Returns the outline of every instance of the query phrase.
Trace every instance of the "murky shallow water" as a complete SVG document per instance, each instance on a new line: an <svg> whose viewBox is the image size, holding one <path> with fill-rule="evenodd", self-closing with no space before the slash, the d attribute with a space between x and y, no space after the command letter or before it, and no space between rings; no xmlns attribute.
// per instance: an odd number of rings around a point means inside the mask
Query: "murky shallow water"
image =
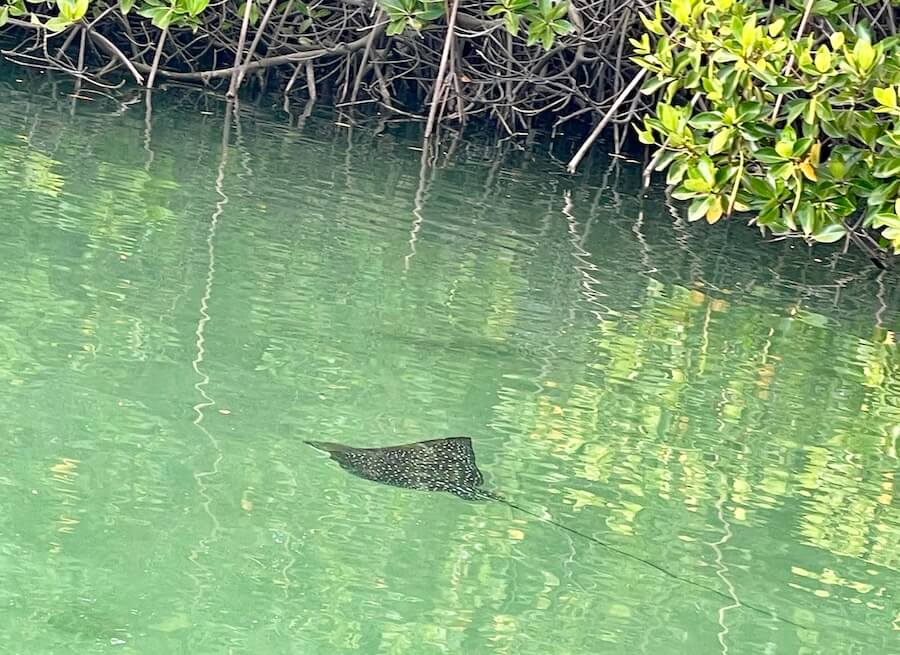
<svg viewBox="0 0 900 655"><path fill-rule="evenodd" d="M77 104L39 83L20 84L8 79L0 90L0 420L1 425L0 648L7 653L516 653L900 653L900 503L897 496L900 387L895 281L854 260L780 244L761 249L756 236L737 225L708 229L675 221L658 194L642 199L635 168L606 168L603 156L574 181L548 160L471 143L425 167L415 141L396 129L349 131L320 116L293 130L278 113L245 108L225 132L221 102L195 93L160 95L149 117L140 101L119 112L106 100ZM486 487L527 508L717 591L713 594L505 506L382 486L349 475L303 443L308 438L374 447L462 433L471 437ZM804 628L746 609L744 603L765 609Z"/></svg>

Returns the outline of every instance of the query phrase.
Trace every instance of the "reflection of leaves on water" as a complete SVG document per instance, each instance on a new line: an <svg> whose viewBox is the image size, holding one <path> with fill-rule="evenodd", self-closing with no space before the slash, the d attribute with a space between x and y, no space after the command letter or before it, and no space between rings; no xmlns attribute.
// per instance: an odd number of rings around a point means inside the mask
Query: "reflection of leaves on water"
<svg viewBox="0 0 900 655"><path fill-rule="evenodd" d="M76 486L76 482L79 475L78 470L79 460L70 458L62 458L50 467L50 488L59 501L59 514L55 522L55 531L61 535L73 534L80 521L75 515L84 511L75 509L80 500ZM51 541L50 546L51 553L59 553L62 549L62 543L58 541Z"/></svg>
<svg viewBox="0 0 900 655"><path fill-rule="evenodd" d="M495 410L506 414L500 424L520 426L529 435L535 459L556 458L575 478L565 491L573 510L594 506L607 514L611 529L634 535L641 496L653 495L681 504L686 511L705 516L722 492L703 450L713 448L730 482L722 509L737 526L769 522L802 499L793 529L808 543L829 552L893 568L900 568L900 526L895 508L895 473L878 471L877 463L890 455L891 435L880 436L878 425L900 424L900 411L887 389L900 383L900 364L892 336L879 335L879 344L831 329L825 316L803 310L787 320L776 312L760 315L752 305L716 301L699 292L650 282L646 298L629 321L599 323L604 339L592 343L571 342L568 349L577 361L581 347L598 348L593 365L577 372L566 362L556 362L537 397L511 389ZM846 368L851 375L829 379L830 389L816 389L821 358L806 355L824 349L839 355L833 366ZM795 460L788 466L763 456L759 453L791 453ZM859 416L870 417L874 430L860 429ZM700 400L716 408L713 414L697 404ZM771 425L795 427L772 433ZM866 379L869 389L853 386ZM822 446L806 445L824 439Z"/></svg>
<svg viewBox="0 0 900 655"><path fill-rule="evenodd" d="M28 145L14 144L3 144L0 148L0 183L4 189L14 188L18 190L36 193L55 198L59 195L63 187L64 177L53 170L61 164L51 158Z"/></svg>

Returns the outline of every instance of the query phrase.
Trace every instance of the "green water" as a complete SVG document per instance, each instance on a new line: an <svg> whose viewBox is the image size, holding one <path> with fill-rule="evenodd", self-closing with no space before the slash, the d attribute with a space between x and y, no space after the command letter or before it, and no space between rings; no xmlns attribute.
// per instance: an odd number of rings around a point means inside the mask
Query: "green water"
<svg viewBox="0 0 900 655"><path fill-rule="evenodd" d="M198 92L159 94L149 115L141 96L72 100L64 82L8 80L0 84L0 499L0 652L14 654L104 653L511 654L900 653L900 501L898 497L900 398L896 281L853 257L781 243L761 249L758 237L742 226L688 226L675 219L657 190L642 199L635 166L598 157L572 180L549 158L471 142L445 146L431 167L403 125L348 130L327 117L311 117L298 127L277 110L246 107L229 123L221 100ZM309 438L372 447L453 435L471 435L486 487L529 509L721 593L711 593L503 505L382 486L351 476L302 442Z"/></svg>

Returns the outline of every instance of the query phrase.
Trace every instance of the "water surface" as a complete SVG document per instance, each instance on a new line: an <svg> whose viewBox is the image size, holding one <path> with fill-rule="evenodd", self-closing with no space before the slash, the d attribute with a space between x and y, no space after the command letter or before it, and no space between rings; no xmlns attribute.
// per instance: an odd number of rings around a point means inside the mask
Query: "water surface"
<svg viewBox="0 0 900 655"><path fill-rule="evenodd" d="M784 242L762 248L758 236L741 225L687 226L655 190L643 197L634 165L598 156L573 180L545 156L481 143L444 144L433 166L407 128L394 125L349 130L327 115L302 121L266 107L245 107L230 121L220 99L195 91L157 95L150 113L141 95L71 99L65 82L6 79L0 89L0 482L0 649L6 653L286 653L319 654L872 653L900 652L900 503L897 490L900 399L896 282L854 257ZM726 600L504 506L381 486L348 475L302 442L305 438L373 447L450 435L470 435L488 487L521 505L722 592ZM805 628L748 610L743 603L764 608Z"/></svg>

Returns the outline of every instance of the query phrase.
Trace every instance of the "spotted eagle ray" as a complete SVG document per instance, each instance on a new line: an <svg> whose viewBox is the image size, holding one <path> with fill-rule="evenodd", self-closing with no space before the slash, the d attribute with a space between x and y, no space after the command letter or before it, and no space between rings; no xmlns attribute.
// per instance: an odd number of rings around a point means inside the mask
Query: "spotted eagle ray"
<svg viewBox="0 0 900 655"><path fill-rule="evenodd" d="M522 507L493 492L482 489L483 477L475 462L475 455L470 437L449 437L386 447L359 448L331 442L305 441L311 446L326 453L344 469L354 475L381 484L415 490L447 492L469 501L488 500L498 501L518 511L568 532L627 558L648 566L673 579L700 588L766 616L805 629L809 628L782 617L768 610L746 603L705 584L683 577L658 564L623 550L604 541Z"/></svg>

